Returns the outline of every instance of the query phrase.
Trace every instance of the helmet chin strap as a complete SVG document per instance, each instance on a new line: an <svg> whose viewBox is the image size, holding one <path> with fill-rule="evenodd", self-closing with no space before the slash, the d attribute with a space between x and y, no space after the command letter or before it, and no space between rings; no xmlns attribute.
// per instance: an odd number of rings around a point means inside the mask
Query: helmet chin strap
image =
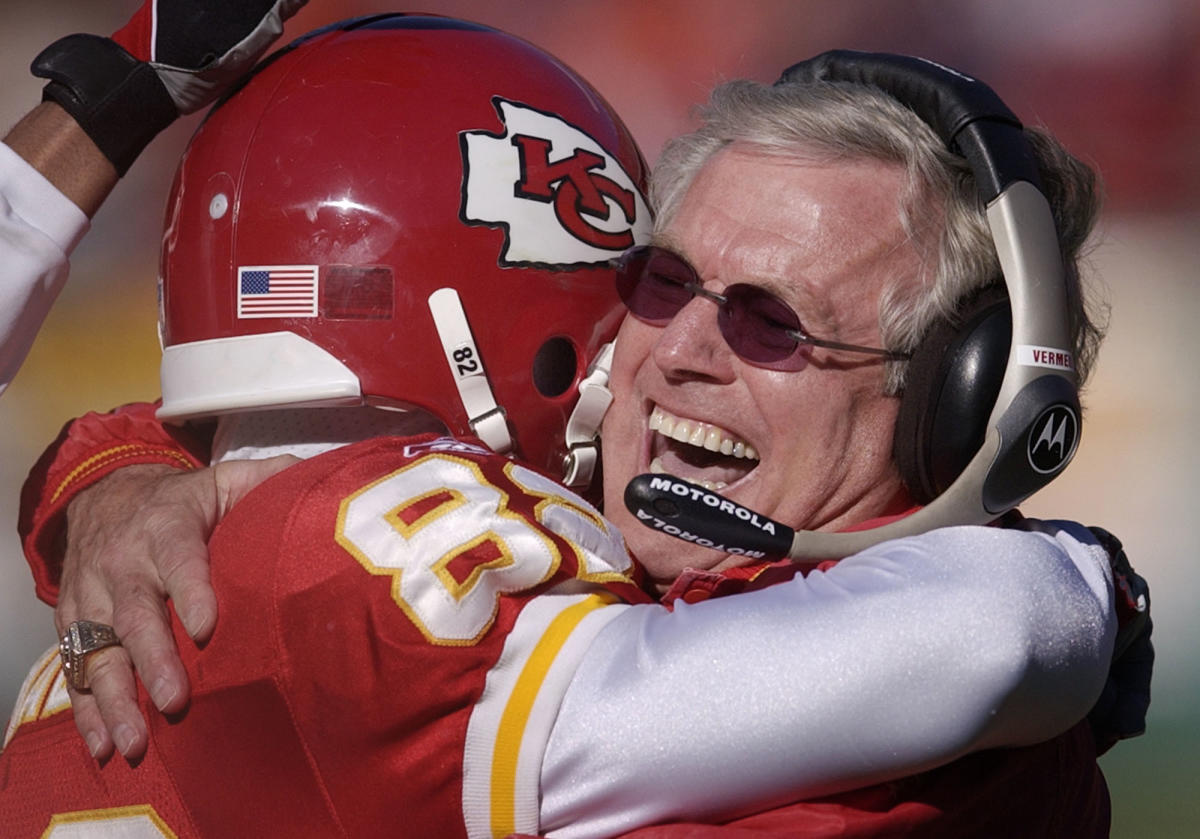
<svg viewBox="0 0 1200 839"><path fill-rule="evenodd" d="M473 432L494 452L505 454L514 448L503 408L496 401L490 387L482 360L474 341L459 294L452 288L443 288L431 293L428 303L453 378ZM563 466L563 481L570 488L581 488L590 485L599 461L599 427L613 398L608 384L615 342L610 342L601 348L578 387L579 397L566 425L565 440L568 449Z"/></svg>
<svg viewBox="0 0 1200 839"><path fill-rule="evenodd" d="M564 483L571 488L587 487L593 478L599 457L599 428L613 397L608 385L615 343L610 342L603 346L579 385L579 397L567 423L565 439L568 450L564 460Z"/></svg>
<svg viewBox="0 0 1200 839"><path fill-rule="evenodd" d="M503 408L497 403L491 390L483 363L470 330L466 315L458 294L454 288L441 288L432 293L428 299L428 304L445 353L446 360L474 434L495 452L506 455L514 448Z"/></svg>

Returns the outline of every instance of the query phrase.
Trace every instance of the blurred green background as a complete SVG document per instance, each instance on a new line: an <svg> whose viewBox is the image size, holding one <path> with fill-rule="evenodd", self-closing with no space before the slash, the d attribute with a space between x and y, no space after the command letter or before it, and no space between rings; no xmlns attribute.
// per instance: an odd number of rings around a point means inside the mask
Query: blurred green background
<svg viewBox="0 0 1200 839"><path fill-rule="evenodd" d="M1200 142L1200 8L1194 0L836 0L526 0L517 3L427 0L418 8L496 25L547 48L587 77L617 107L653 164L664 140L688 125L690 107L722 78L772 79L789 63L835 47L919 53L987 80L1026 122L1045 125L1100 171L1109 189L1100 238L1091 258L1093 272L1112 307L1110 335L1088 394L1085 433L1077 460L1063 477L1024 506L1028 514L1102 524L1121 537L1135 565L1151 582L1158 659L1148 734L1118 746L1101 760L1114 795L1114 837L1192 837L1198 835L1200 759L1200 586L1194 534L1200 454L1195 428L1200 382L1193 368L1200 346L1200 286L1195 282L1200 248L1200 167L1193 161ZM0 531L0 713L7 717L27 666L55 639L49 609L35 601L14 528L19 487L30 465L66 419L84 412L157 395L155 275L162 212L173 166L196 121L193 116L156 140L102 209L73 261L72 278L17 380L0 401L0 519L11 523ZM139 0L4 0L0 23L0 130L5 130L39 99L40 85L26 69L39 48L72 31L108 34L134 13ZM352 0L314 0L288 27L285 38L347 16L398 9L393 4Z"/></svg>

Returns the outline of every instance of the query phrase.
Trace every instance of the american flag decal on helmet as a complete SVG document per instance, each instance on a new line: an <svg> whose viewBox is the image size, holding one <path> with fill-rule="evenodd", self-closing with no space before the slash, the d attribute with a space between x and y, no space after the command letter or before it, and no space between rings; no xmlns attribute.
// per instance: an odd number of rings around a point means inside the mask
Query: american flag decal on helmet
<svg viewBox="0 0 1200 839"><path fill-rule="evenodd" d="M317 317L318 265L294 265L289 266L257 266L239 267L237 287L237 315L238 319L253 318Z"/></svg>

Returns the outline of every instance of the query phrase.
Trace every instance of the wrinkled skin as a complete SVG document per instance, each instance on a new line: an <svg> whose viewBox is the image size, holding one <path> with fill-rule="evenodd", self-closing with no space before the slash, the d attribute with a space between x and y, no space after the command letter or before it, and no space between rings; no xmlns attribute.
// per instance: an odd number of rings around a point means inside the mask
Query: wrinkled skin
<svg viewBox="0 0 1200 839"><path fill-rule="evenodd" d="M891 457L891 440L899 399L882 395L884 366L879 358L814 347L803 370L784 372L753 366L737 357L718 333L716 305L696 296L664 328L627 317L619 335L611 382L615 398L603 425L606 511L661 587L687 567L720 569L743 560L679 542L663 547L663 537L640 524L624 509L621 492L630 477L648 471L656 456L665 470L694 481L725 482L721 492L735 501L798 529L834 529L905 508L908 502ZM756 154L735 145L718 152L695 179L678 212L660 236L660 243L689 259L706 287L716 292L735 282L763 285L792 306L810 334L847 343L879 347L878 301L885 282L917 276L920 256L900 225L898 198L904 175L901 168L873 160L817 164ZM752 446L760 459L714 459L647 428L654 407Z"/></svg>
<svg viewBox="0 0 1200 839"><path fill-rule="evenodd" d="M158 709L170 714L185 707L190 687L170 629L165 597L170 599L190 637L201 643L210 637L217 618L217 604L209 578L207 538L220 518L254 486L298 460L287 455L260 461L233 461L211 468L182 473L172 467L148 465L121 468L80 494L68 507L68 537L55 620L60 633L77 618L112 624L122 643L90 655L86 662L89 691L70 691L76 724L94 758L108 758L114 747L131 760L143 755L147 745L147 726L136 703L134 666Z"/></svg>

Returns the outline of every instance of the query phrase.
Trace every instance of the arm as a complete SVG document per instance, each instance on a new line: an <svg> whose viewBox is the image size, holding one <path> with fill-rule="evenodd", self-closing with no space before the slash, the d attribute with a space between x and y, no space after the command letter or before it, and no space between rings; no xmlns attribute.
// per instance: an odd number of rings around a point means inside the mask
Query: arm
<svg viewBox="0 0 1200 839"><path fill-rule="evenodd" d="M93 216L118 180L116 168L104 155L78 123L55 102L43 102L26 115L4 138L4 143L89 218Z"/></svg>
<svg viewBox="0 0 1200 839"><path fill-rule="evenodd" d="M203 430L165 426L154 418L155 405L144 403L125 406L107 414L90 413L68 424L32 470L23 488L19 527L40 597L56 606L55 620L60 632L74 619L98 620L115 626L123 646L98 653L89 660L90 693L71 693L76 725L96 758L110 754L115 743L126 756L140 754L146 743L146 723L138 708L132 666L143 678L157 707L168 712L180 710L188 701L188 682L169 625L166 603L169 598L190 636L200 642L208 637L215 623L217 606L208 575L207 537L225 510L255 485L295 460L291 458L225 464L216 469L200 468L208 461L209 437Z"/></svg>
<svg viewBox="0 0 1200 839"><path fill-rule="evenodd" d="M121 407L107 414L90 413L68 423L35 464L23 485L18 528L33 575L38 596L50 605L58 605L63 568L79 558L80 548L70 539L81 534L67 530L68 510L76 498L115 472L127 466L156 466L169 471L195 469L208 463L209 435L189 428L164 426L154 418L155 404L139 403ZM108 488L95 494L108 495ZM96 543L94 536L86 541Z"/></svg>
<svg viewBox="0 0 1200 839"><path fill-rule="evenodd" d="M32 73L47 80L43 103L12 130L0 152L0 243L10 268L0 290L0 391L13 378L67 276L69 253L86 230L88 219L147 144L178 117L206 107L248 71L282 32L284 24L307 0L215 0L202 4L164 4L147 0L112 38L81 34L67 36L46 48L33 60ZM172 515L183 516L173 524L122 534L101 528L73 541L67 555L85 556L94 570L105 561L105 544L144 546L138 536L159 539L196 524L190 539L154 564L143 552L140 572L124 578L123 589L88 589L86 572L63 574L69 585L55 612L59 632L77 617L114 623L125 646L92 656L93 694L72 694L78 726L97 758L111 753L114 732L127 756L141 755L145 746L145 724L134 705L130 655L141 670L160 709L177 711L187 700L187 683L165 620L164 594L174 598L195 638L204 638L215 618L215 605L207 580L207 556L202 540L220 482L209 472L191 480L202 502L197 506L187 490L177 496L160 494L163 470L188 464L186 460L163 467L138 466L149 482L140 484L143 502L160 505L160 525ZM52 597L56 571L31 556L42 597ZM91 499L110 512L109 491L130 485L127 472ZM63 497L61 509L50 511L50 521L88 483L76 480L71 495L40 496L50 506ZM50 547L34 533L34 551ZM99 477L85 470L82 474L90 482Z"/></svg>
<svg viewBox="0 0 1200 839"><path fill-rule="evenodd" d="M0 242L5 242L6 271L0 287L0 394L12 382L52 304L67 280L69 256L89 227L89 221L118 180L117 171L77 122L55 102L43 102L26 115L4 138L0 151Z"/></svg>
<svg viewBox="0 0 1200 839"><path fill-rule="evenodd" d="M958 527L881 545L821 572L765 589L693 605L680 603L673 612L633 606L601 631L566 692L542 767L542 830L557 836L597 836L685 816L702 822L753 806L846 790L919 772L981 749L1034 743L1058 735L1083 717L1098 698L1108 670L1115 625L1107 556L1089 530L1065 524L1037 533Z"/></svg>
<svg viewBox="0 0 1200 839"><path fill-rule="evenodd" d="M48 79L43 100L6 135L0 151L0 249L6 266L0 279L0 394L10 384L67 277L69 255L88 228L88 221L145 146L180 115L194 112L210 103L257 60L281 33L283 24L307 0L228 0L206 3L200 9L158 8L157 0L147 0L128 23L111 38L73 34L49 46L33 60L33 74Z"/></svg>
<svg viewBox="0 0 1200 839"><path fill-rule="evenodd" d="M14 378L50 308L68 278L68 256L89 227L88 217L75 200L98 203L111 187L103 173L92 179L83 173L108 171L115 183L115 172L92 145L89 157L89 140L57 105L43 103L18 124L0 145L0 250L4 257L4 269L0 276L0 394ZM63 178L60 184L48 179L50 169ZM47 168L41 171L30 163L32 159ZM63 187L72 191L71 196L60 191Z"/></svg>

